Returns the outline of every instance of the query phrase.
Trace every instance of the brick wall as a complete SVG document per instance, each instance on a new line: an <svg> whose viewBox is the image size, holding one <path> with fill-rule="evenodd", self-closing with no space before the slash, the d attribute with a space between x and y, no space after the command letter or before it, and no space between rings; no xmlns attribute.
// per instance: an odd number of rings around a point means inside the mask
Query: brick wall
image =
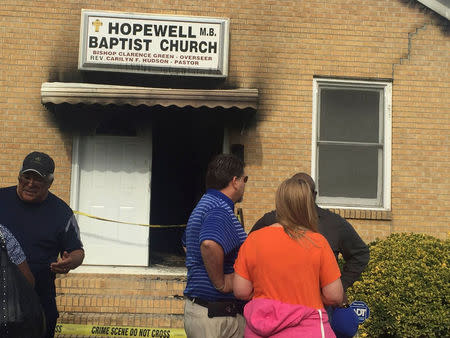
<svg viewBox="0 0 450 338"><path fill-rule="evenodd" d="M448 36L444 44L440 44L442 33L441 29L429 23L425 23L410 34L410 50L393 68L394 79L393 94L393 142L392 193L394 216L393 231L407 231L431 233L442 237L448 236L449 224L450 197L449 193L450 183L449 177L450 169L449 156L450 132L449 114L450 100L449 70L450 62L450 44Z"/></svg>
<svg viewBox="0 0 450 338"><path fill-rule="evenodd" d="M449 110L449 37L444 33L443 22L437 15L424 11L417 5L409 5L400 0L372 1L368 0L278 1L257 0L245 1L230 0L221 2L189 1L161 1L127 0L118 2L94 1L20 1L2 0L0 38L2 44L0 82L0 186L14 185L22 159L28 152L38 149L50 153L56 161L56 178L52 191L69 201L71 165L71 133L62 131L54 116L40 104L40 85L47 81L68 81L80 78L77 66L80 14L81 8L103 10L199 16L227 17L231 19L230 70L226 85L232 87L250 87L260 89L260 106L257 113L257 125L232 134L232 142L243 142L250 181L242 204L248 229L262 213L272 209L275 189L282 180L298 171L311 171L311 157L312 77L319 76L383 79L393 78L392 212L388 220L373 216L350 220L367 241L386 236L393 231L412 231L428 233L442 238L447 237L449 229Z"/></svg>
<svg viewBox="0 0 450 338"><path fill-rule="evenodd" d="M260 88L262 101L258 113L258 128L245 131L244 135L235 135L246 147L246 158L250 180L247 187L244 205L247 228L251 226L264 210L273 209L275 189L283 179L299 171L311 172L312 81L313 75L320 76L383 79L393 79L392 212L387 215L361 210L362 217L353 215L343 210L335 210L349 220L367 241L387 236L390 232L403 231L423 232L443 238L448 237L449 219L445 210L449 211L449 162L449 80L449 39L433 14L423 14L417 7L405 5L398 1L342 1L301 2L296 10L283 12L284 2L278 2L273 8L283 16L271 17L268 22L250 21L254 29L248 29L249 33L262 30L267 33L259 37L260 41L250 54L261 61L248 65L236 65L236 80L249 66L259 77L248 84ZM246 48L246 37L241 35L233 39L233 47L240 50L235 59L244 58L249 52Z"/></svg>

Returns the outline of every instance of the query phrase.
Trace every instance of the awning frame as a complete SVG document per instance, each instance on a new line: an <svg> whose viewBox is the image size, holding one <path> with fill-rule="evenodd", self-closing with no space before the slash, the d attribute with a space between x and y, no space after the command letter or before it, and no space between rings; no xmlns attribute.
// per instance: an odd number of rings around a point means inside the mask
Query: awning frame
<svg viewBox="0 0 450 338"><path fill-rule="evenodd" d="M239 88L241 89L183 89L161 88L127 86L81 83L49 82L44 82L41 87L41 100L43 104L60 104L64 103L73 104L97 104L106 105L110 104L140 106L138 105L154 106L159 105L165 107L174 105L180 107L190 106L196 108L204 106L211 108L219 107L228 108L235 107L241 109L251 108L257 110L259 93L257 89Z"/></svg>

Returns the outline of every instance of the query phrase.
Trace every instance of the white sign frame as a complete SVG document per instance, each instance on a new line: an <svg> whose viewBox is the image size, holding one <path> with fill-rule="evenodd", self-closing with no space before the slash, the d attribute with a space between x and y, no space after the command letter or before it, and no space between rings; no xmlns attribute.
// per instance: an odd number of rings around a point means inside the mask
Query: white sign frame
<svg viewBox="0 0 450 338"><path fill-rule="evenodd" d="M228 77L229 29L229 19L223 18L171 16L149 14L100 11L82 9L81 14L79 54L78 69L86 71L105 71L167 75L213 77Z"/></svg>

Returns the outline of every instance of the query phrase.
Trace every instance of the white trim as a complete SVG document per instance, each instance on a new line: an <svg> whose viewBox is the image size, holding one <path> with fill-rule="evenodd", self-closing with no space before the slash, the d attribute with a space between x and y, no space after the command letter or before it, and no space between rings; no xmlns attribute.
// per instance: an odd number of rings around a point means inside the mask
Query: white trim
<svg viewBox="0 0 450 338"><path fill-rule="evenodd" d="M358 209L361 209L361 206L364 206L364 209L369 208L380 208L378 204L379 204L379 200L374 198L375 199L365 198L352 198L350 199L346 197L331 197L321 196L320 203L328 206L329 205L335 204L339 206L339 208L344 207L353 208L351 207L359 206Z"/></svg>
<svg viewBox="0 0 450 338"><path fill-rule="evenodd" d="M316 143L317 137L318 124L317 111L317 104L318 106L317 97L318 89L317 80L313 78L313 96L312 101L313 105L312 120L312 129L311 146L312 144L311 151L311 176L316 183L318 178L316 174L317 162L317 141Z"/></svg>
<svg viewBox="0 0 450 338"><path fill-rule="evenodd" d="M335 85L351 86L358 85L365 85L373 87L376 86L380 88L384 88L387 84L391 84L391 82L383 81L379 81L357 80L341 79L327 78L314 78L313 81L315 83L319 82L322 83L327 83Z"/></svg>
<svg viewBox="0 0 450 338"><path fill-rule="evenodd" d="M359 206L345 206L341 205L329 204L321 203L317 202L317 206L328 209L356 210L375 211L389 211L390 209L379 207Z"/></svg>
<svg viewBox="0 0 450 338"><path fill-rule="evenodd" d="M450 20L450 8L436 0L417 0L425 6L444 17L448 20Z"/></svg>
<svg viewBox="0 0 450 338"><path fill-rule="evenodd" d="M72 154L71 177L70 200L70 207L74 210L78 210L79 181L80 172L79 163L79 146L80 136L76 134L73 138L72 149Z"/></svg>
<svg viewBox="0 0 450 338"><path fill-rule="evenodd" d="M361 209L386 211L391 209L391 170L392 140L392 83L385 81L377 81L357 80L318 78L313 78L313 96L312 100L313 106L312 116L311 163L311 175L317 184L318 181L317 172L318 167L317 144L318 133L320 121L319 116L320 103L318 99L318 94L319 86L330 85L340 87L355 87L379 89L383 90L383 129L384 134L383 141L383 155L382 162L383 168L381 173L382 177L382 206L372 205L373 203L364 204L364 199L334 198L331 200L324 197L322 200L318 199L318 204L329 208L350 209ZM352 202L357 202L358 200L363 203L352 205Z"/></svg>
<svg viewBox="0 0 450 338"><path fill-rule="evenodd" d="M384 209L391 210L391 179L392 171L391 173L392 145L392 83L387 83L384 91L385 95L384 97L385 101L385 110L384 133L384 164L384 173L383 182L384 186L383 188L384 194L383 199Z"/></svg>
<svg viewBox="0 0 450 338"><path fill-rule="evenodd" d="M107 275L116 274L141 275L164 275L179 276L186 277L187 273L187 269L183 267L169 267L167 266L153 267L113 266L86 265L81 265L76 269L70 271L71 275L73 273L77 274L78 273L103 274Z"/></svg>

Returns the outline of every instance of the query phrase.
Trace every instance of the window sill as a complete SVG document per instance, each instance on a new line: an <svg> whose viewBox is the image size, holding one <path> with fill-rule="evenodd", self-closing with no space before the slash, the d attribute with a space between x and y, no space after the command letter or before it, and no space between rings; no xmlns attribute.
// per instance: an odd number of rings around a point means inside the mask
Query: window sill
<svg viewBox="0 0 450 338"><path fill-rule="evenodd" d="M338 214L342 217L346 219L353 219L386 220L392 220L392 211L371 210L349 209L329 209L329 210Z"/></svg>

